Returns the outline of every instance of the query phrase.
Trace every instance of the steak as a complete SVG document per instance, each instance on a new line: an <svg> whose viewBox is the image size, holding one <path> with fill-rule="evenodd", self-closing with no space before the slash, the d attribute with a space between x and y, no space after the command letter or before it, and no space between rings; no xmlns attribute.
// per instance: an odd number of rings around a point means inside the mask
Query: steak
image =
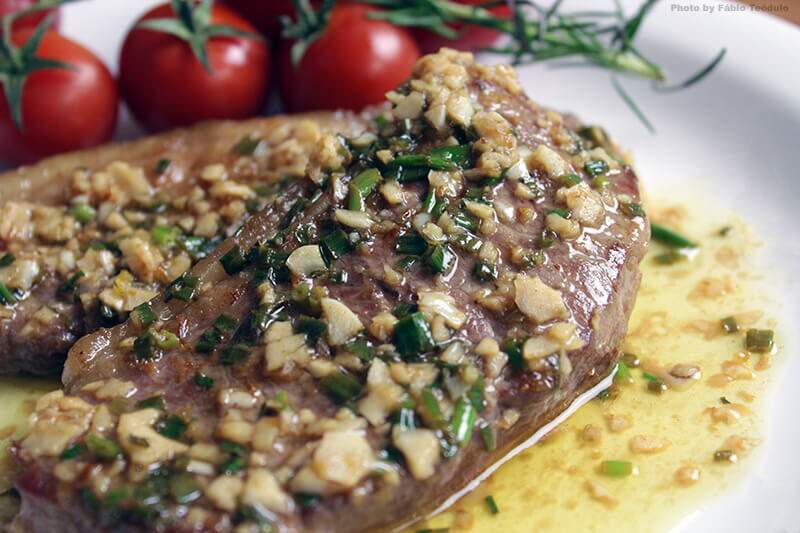
<svg viewBox="0 0 800 533"><path fill-rule="evenodd" d="M639 201L636 177L599 128L576 129L568 118L539 107L525 96L511 67L476 65L471 55L445 50L421 59L408 82L387 96L393 105L356 138L324 133L312 153L304 179L281 182L274 200L154 299L135 308L124 323L83 337L70 351L63 374L64 388L39 400L26 438L12 447L21 472L16 485L23 499L17 526L26 531L322 531L341 532L393 527L425 516L561 412L613 370L640 278L638 267L649 239L649 227Z"/></svg>
<svg viewBox="0 0 800 533"><path fill-rule="evenodd" d="M237 123L214 123L131 142L53 158L0 176L0 283L10 300L0 295L0 374L16 373L53 374L60 372L68 349L81 336L103 326L108 327L125 320L133 307L151 298L233 232L248 215L273 201L275 181L303 176L309 153L323 131L331 129L345 133L360 127L361 117L339 113L260 119Z"/></svg>

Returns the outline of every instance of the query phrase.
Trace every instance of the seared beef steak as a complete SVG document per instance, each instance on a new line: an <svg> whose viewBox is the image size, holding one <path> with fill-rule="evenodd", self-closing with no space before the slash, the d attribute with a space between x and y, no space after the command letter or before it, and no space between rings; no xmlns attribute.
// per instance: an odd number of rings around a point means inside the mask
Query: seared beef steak
<svg viewBox="0 0 800 533"><path fill-rule="evenodd" d="M593 129L582 139L558 114L542 110L524 96L511 68L475 65L471 55L445 51L421 59L410 82L388 96L394 108L355 139L323 134L310 160L305 179L282 184L277 200L247 221L242 229L152 301L135 309L125 324L84 337L71 349L63 377L66 391L42 397L33 416L30 435L13 448L23 472L17 484L24 503L18 524L28 530L211 530L360 531L389 526L423 516L565 408L611 371L639 282L638 264L647 244L648 226L638 201L636 177Z"/></svg>
<svg viewBox="0 0 800 533"><path fill-rule="evenodd" d="M324 131L333 130L345 133L361 128L361 119L349 114L316 114L262 119L238 123L214 123L131 142L48 159L36 165L0 175L0 291L11 299L0 295L0 374L10 374L22 370L37 374L60 373L68 349L80 337L102 326L110 327L125 319L133 307L151 298L238 228L247 216L274 201L274 184L282 179L303 177L309 152Z"/></svg>

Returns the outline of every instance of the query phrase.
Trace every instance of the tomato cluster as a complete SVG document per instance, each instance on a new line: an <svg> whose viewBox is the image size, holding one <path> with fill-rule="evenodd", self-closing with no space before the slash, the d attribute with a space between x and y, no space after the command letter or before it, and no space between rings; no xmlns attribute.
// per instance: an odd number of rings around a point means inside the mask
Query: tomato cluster
<svg viewBox="0 0 800 533"><path fill-rule="evenodd" d="M284 108L291 112L332 109L360 109L383 101L385 93L407 78L420 55L444 45L467 49L491 45L498 35L482 28L458 28L461 38L451 42L425 31L403 28L368 16L378 8L345 0L340 0L330 13L323 30L311 41L300 58L293 61L293 41L281 37L282 22L296 18L292 0L190 0L182 0L185 8L174 13L175 2L166 2L147 11L131 27L121 48L118 81L92 52L56 31L58 10L35 11L16 18L8 41L19 49L32 40L37 42L30 69L25 71L16 100L8 82L3 83L4 98L0 98L0 159L7 163L26 163L56 153L93 146L110 140L116 125L119 92L138 123L150 131L160 131L205 120L246 118L261 113L270 88L270 78L277 77ZM0 0L0 17L38 4L36 0ZM484 0L458 0L479 6ZM499 7L493 13L508 15ZM312 0L311 5L318 7L321 2ZM36 35L50 23L43 35Z"/></svg>

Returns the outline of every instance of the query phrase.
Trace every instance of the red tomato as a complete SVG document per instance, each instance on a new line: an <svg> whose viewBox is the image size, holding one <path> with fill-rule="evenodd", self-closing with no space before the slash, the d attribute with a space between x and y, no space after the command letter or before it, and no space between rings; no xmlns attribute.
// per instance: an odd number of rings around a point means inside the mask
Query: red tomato
<svg viewBox="0 0 800 533"><path fill-rule="evenodd" d="M238 12L255 26L263 33L271 37L279 37L281 32L281 25L280 18L283 16L291 16L294 12L292 0L223 0L223 3L227 4Z"/></svg>
<svg viewBox="0 0 800 533"><path fill-rule="evenodd" d="M264 102L269 79L269 55L267 43L261 38L228 37L212 36L207 43L207 51L211 68L210 74L195 56L187 42L169 34L145 29L131 29L126 38L120 55L120 88L131 112L143 126L152 131L158 131L210 119L242 119L258 114ZM256 32L255 28L230 9L220 5L213 5L211 23L230 27L247 32ZM167 3L151 9L140 20L174 17L172 7Z"/></svg>
<svg viewBox="0 0 800 533"><path fill-rule="evenodd" d="M413 67L420 56L419 49L407 30L382 21L370 20L366 14L375 8L358 4L343 4L334 8L324 34L309 46L300 63L295 67L291 61L291 42L282 43L279 55L279 66L281 91L285 105L292 112L323 109L343 109L360 110L366 106L384 101L386 92L394 88L410 76Z"/></svg>
<svg viewBox="0 0 800 533"><path fill-rule="evenodd" d="M27 163L52 154L94 146L110 139L116 123L118 100L118 92L114 79L105 65L91 52L75 42L51 30L43 36L36 57L61 61L72 65L70 70L57 68L38 70L29 75L24 85L22 100L22 112L23 130L19 132L13 122L5 96L0 99L0 157L6 163ZM33 32L29 27L14 33L12 41L19 46L28 39Z"/></svg>
<svg viewBox="0 0 800 533"><path fill-rule="evenodd" d="M35 27L49 14L55 11L56 15L51 29L57 29L59 24L59 15L57 9L52 8L30 14L17 20L14 25L14 30L30 26ZM37 0L0 0L0 17L28 8L37 3Z"/></svg>
<svg viewBox="0 0 800 533"><path fill-rule="evenodd" d="M423 29L416 28L412 31L421 49L424 54L437 52L441 47L448 47L468 51L492 46L502 34L489 28L474 26L464 26L460 24L451 24L450 27L460 32L459 38L452 40ZM503 5L488 9L492 14L501 18L511 18L511 12L508 6ZM487 0L455 0L460 3L477 6L485 4Z"/></svg>

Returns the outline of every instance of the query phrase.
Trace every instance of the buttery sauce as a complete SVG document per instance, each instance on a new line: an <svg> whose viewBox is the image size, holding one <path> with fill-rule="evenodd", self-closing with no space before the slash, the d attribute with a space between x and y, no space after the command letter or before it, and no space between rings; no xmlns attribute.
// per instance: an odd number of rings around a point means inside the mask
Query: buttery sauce
<svg viewBox="0 0 800 533"><path fill-rule="evenodd" d="M447 528L454 533L462 531L666 531L714 495L724 491L742 475L757 449L762 433L761 409L773 357L781 351L781 338L778 330L773 354L748 354L744 348L744 332L749 328L774 328L774 306L768 295L766 280L756 264L758 243L743 223L727 214L709 213L708 208L678 206L649 210L651 218L694 239L701 247L690 259L664 266L654 258L668 249L655 242L641 266L643 278L623 351L637 355L643 364L631 370L631 383L618 378L606 399L595 398L536 445L517 456L451 508L423 524L417 524L408 531ZM0 475L0 519L8 519L14 510L14 499L8 495L13 475L5 451L10 441L23 435L27 418L37 397L58 387L57 381L22 378L0 378L0 444L3 452ZM650 390L644 373L668 372L675 364L700 368L701 376L683 390L670 389L658 395ZM601 472L602 461L631 461L634 473L624 477L611 477ZM726 335L719 319L735 315L741 331ZM738 460L734 463L713 458L718 450L734 450ZM491 513L485 499L491 495L500 512Z"/></svg>
<svg viewBox="0 0 800 533"><path fill-rule="evenodd" d="M643 278L623 351L639 356L642 366L631 369L631 383L617 378L607 399L593 399L534 446L514 458L449 510L407 531L448 528L451 533L466 531L613 531L617 532L666 531L742 478L757 451L763 434L763 405L772 362L781 352L781 334L776 331L776 348L769 354L748 354L745 349L745 331L750 328L775 328L776 307L769 295L767 280L758 262L759 243L741 221L726 213L711 213L706 206L686 204L658 209L652 206L665 204L655 201L648 212L652 220L678 231L701 245L693 258L665 266L655 258L669 250L655 241L641 266ZM699 367L701 376L682 390L670 389L660 394L650 391L644 373L668 372L676 365ZM633 474L614 478L602 472L602 461L627 461L633 464ZM734 315L741 331L726 335L719 320ZM715 453L724 449L735 453L737 462L715 459ZM493 514L485 499L490 495L500 512Z"/></svg>

